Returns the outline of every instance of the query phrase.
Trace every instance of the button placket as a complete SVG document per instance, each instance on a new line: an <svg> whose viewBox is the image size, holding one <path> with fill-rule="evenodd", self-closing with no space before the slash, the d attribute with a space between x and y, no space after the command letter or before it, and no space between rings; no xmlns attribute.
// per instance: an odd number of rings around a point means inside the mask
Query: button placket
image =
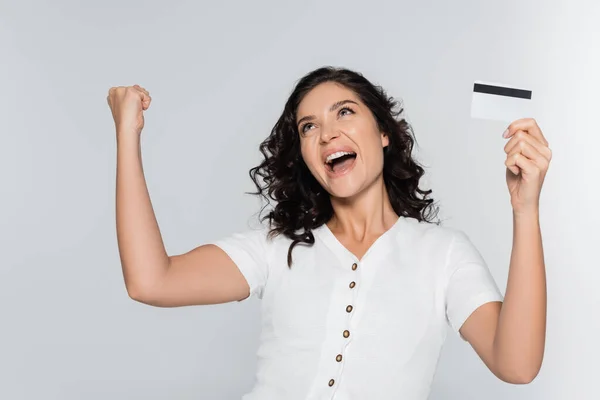
<svg viewBox="0 0 600 400"><path fill-rule="evenodd" d="M345 351L351 340L350 336L351 336L350 330L346 328L342 333L343 338L346 339L342 346L341 352L335 356L335 361L340 365L337 374L339 377L343 370L344 362L343 364L344 356ZM347 289L352 291L351 296L352 300L351 303L353 303L356 298L356 291L354 290L356 286L356 278L350 282ZM347 319L347 323L349 327L352 318L354 307L352 304L348 304L345 308L346 313L348 314ZM357 271L358 267L358 263L354 262L351 266L351 271ZM335 383L335 379L332 378L328 383L331 388Z"/></svg>

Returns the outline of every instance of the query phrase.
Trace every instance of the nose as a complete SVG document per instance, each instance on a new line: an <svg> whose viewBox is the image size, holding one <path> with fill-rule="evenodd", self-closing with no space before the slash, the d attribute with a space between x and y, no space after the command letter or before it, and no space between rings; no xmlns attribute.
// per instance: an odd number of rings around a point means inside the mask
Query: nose
<svg viewBox="0 0 600 400"><path fill-rule="evenodd" d="M339 131L334 124L327 124L329 125L324 125L321 130L321 133L320 138L322 143L326 143L331 141L331 140L340 136L340 132Z"/></svg>

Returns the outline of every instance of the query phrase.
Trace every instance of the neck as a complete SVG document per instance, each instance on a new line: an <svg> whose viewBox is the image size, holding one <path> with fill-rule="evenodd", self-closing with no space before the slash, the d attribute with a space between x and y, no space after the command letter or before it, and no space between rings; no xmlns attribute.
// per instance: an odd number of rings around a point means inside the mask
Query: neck
<svg viewBox="0 0 600 400"><path fill-rule="evenodd" d="M327 224L330 230L334 233L355 238L359 240L367 237L380 235L392 227L398 221L398 216L393 209L383 180L382 174L371 186L350 198L339 198L331 197L331 201L334 213L333 217Z"/></svg>

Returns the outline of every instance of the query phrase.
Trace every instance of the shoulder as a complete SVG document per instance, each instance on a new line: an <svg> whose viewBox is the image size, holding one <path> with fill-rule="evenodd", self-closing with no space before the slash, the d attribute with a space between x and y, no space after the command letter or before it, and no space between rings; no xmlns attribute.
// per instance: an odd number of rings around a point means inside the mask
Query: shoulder
<svg viewBox="0 0 600 400"><path fill-rule="evenodd" d="M475 259L481 263L481 256L473 244L466 232L458 228L449 226L421 221L413 218L406 218L405 222L398 233L399 248L410 254L413 260L419 260L433 268L434 265L447 271L453 268L453 266L465 259Z"/></svg>
<svg viewBox="0 0 600 400"><path fill-rule="evenodd" d="M258 253L267 258L272 254L275 248L283 246L289 242L289 239L282 234L278 235L271 234L271 226L267 223L260 223L253 226L246 226L245 229L240 229L218 239L213 243L226 247L234 247L245 248L246 250Z"/></svg>
<svg viewBox="0 0 600 400"><path fill-rule="evenodd" d="M402 229L399 230L399 236L410 245L416 248L428 249L432 250L434 249L438 252L445 249L449 249L455 240L468 240L466 233L458 228L422 221L412 218L405 218L405 222Z"/></svg>

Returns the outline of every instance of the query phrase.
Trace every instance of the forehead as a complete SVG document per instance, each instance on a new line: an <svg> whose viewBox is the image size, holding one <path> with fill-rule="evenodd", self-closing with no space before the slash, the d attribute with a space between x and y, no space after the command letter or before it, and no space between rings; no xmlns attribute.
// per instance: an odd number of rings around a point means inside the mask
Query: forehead
<svg viewBox="0 0 600 400"><path fill-rule="evenodd" d="M351 90L340 84L333 82L326 82L317 86L305 95L298 107L297 114L298 118L302 118L303 116L323 112L327 112L327 109L334 103L341 100L349 99L360 103L360 100L356 94Z"/></svg>

